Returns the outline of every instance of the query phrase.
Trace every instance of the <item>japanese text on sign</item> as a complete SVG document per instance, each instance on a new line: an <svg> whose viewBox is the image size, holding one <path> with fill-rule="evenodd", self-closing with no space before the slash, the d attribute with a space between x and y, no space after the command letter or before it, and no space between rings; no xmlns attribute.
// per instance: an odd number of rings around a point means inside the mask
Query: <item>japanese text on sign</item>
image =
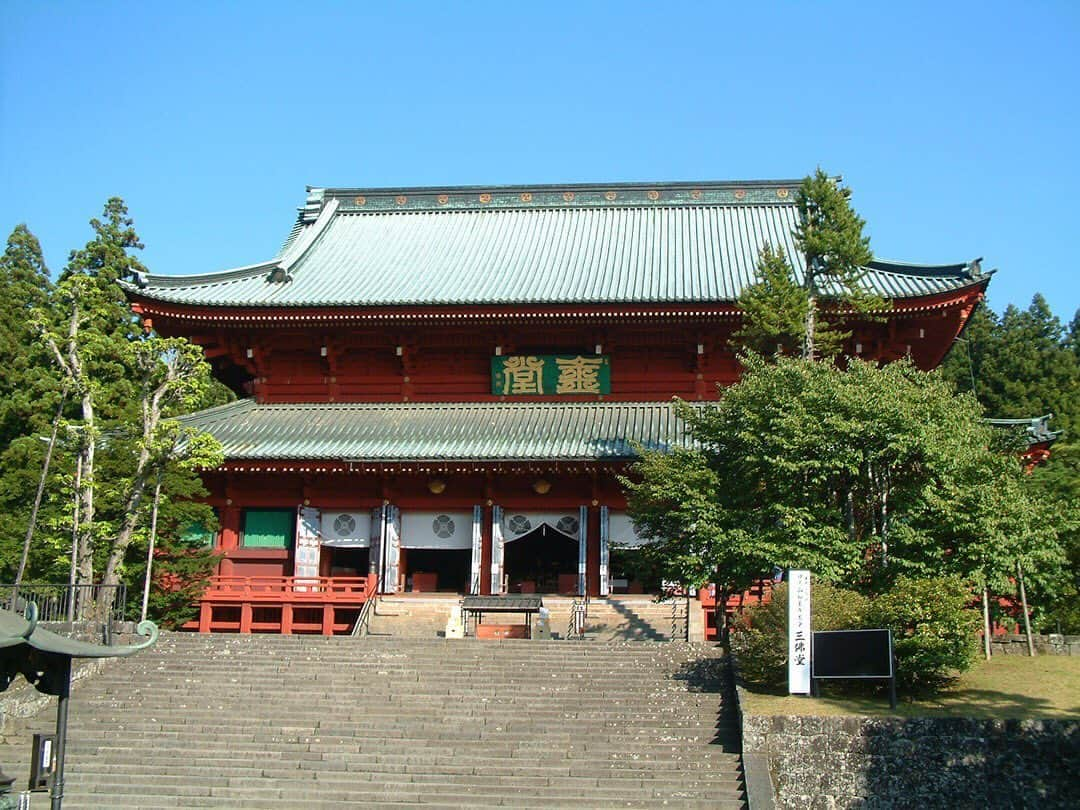
<svg viewBox="0 0 1080 810"><path fill-rule="evenodd" d="M492 394L513 396L536 395L601 395L610 393L610 359L604 355L519 355L515 356L496 356L491 359Z"/></svg>
<svg viewBox="0 0 1080 810"><path fill-rule="evenodd" d="M810 657L809 653L810 633L810 572L805 570L791 570L789 574L788 631L788 660L789 694L810 694Z"/></svg>

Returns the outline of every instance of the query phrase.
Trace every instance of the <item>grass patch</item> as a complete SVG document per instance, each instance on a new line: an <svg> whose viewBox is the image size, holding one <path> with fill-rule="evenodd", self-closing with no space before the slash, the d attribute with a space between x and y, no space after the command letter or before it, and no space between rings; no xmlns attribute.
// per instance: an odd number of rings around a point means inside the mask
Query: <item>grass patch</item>
<svg viewBox="0 0 1080 810"><path fill-rule="evenodd" d="M755 687L746 689L744 708L747 713L765 715L843 715L956 716L979 718L1007 718L1080 717L1080 657L1058 656L997 656L988 661L980 660L971 670L961 676L949 687L933 695L907 696L900 694L898 709L890 711L886 690L872 695L843 692L835 686L827 684L822 697L806 698L774 693Z"/></svg>

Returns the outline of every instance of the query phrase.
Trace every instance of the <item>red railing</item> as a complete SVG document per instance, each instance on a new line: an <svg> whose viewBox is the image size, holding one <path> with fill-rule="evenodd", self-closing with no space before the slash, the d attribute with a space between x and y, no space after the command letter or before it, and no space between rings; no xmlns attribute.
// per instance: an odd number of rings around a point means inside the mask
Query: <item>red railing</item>
<svg viewBox="0 0 1080 810"><path fill-rule="evenodd" d="M303 601L324 602L328 601L361 603L370 597L374 577L339 577L213 576L204 595L204 599L245 601L254 599L259 600L288 602Z"/></svg>
<svg viewBox="0 0 1080 810"><path fill-rule="evenodd" d="M215 576L201 598L199 619L184 626L202 632L266 632L288 634L303 632L331 635L350 631L364 603L374 596L377 582L375 577Z"/></svg>

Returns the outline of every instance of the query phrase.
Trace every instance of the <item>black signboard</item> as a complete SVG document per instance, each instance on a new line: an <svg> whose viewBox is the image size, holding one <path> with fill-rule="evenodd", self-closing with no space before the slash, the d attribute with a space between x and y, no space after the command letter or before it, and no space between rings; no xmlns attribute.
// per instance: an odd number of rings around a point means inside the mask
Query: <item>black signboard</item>
<svg viewBox="0 0 1080 810"><path fill-rule="evenodd" d="M811 684L820 679L884 679L890 681L890 706L896 708L895 683L891 630L885 629L843 631L816 631L812 633L811 650Z"/></svg>
<svg viewBox="0 0 1080 810"><path fill-rule="evenodd" d="M888 678L893 677L891 631L886 629L835 631L815 631L812 635L811 669L813 677L826 678Z"/></svg>

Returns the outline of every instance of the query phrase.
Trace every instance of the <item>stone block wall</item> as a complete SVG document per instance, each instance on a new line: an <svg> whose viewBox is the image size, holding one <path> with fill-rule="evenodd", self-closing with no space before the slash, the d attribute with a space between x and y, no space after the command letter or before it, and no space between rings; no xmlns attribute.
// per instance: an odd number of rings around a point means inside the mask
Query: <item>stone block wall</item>
<svg viewBox="0 0 1080 810"><path fill-rule="evenodd" d="M1080 806L1080 720L1056 719L1028 720L986 720L955 718L760 716L743 714L743 752L768 763L776 808L879 808L1060 808Z"/></svg>
<svg viewBox="0 0 1080 810"><path fill-rule="evenodd" d="M1053 634L1047 635L1033 635L1033 644L1037 655L1080 655L1080 636ZM1028 655L1028 650L1026 638L1023 634L1011 634L1004 636L994 637L991 641L991 649L992 655Z"/></svg>

